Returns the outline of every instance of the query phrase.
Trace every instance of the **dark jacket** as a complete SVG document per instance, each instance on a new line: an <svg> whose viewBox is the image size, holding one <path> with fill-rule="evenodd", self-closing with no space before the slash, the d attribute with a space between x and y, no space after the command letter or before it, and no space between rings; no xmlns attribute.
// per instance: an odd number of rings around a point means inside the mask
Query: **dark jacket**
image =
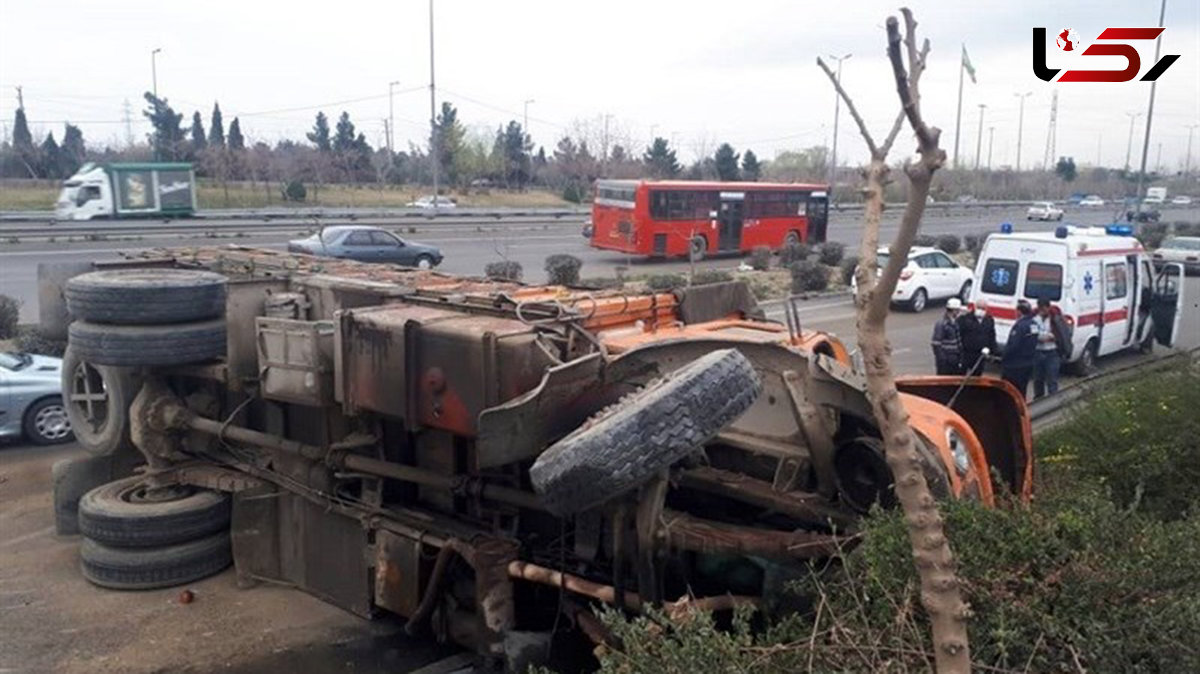
<svg viewBox="0 0 1200 674"><path fill-rule="evenodd" d="M956 364L961 360L962 348L958 325L955 321L944 316L935 324L931 342L935 355L940 360Z"/></svg>
<svg viewBox="0 0 1200 674"><path fill-rule="evenodd" d="M1073 330L1071 326L1067 324L1060 310L1056 307L1052 306L1050 316L1050 326L1056 342L1056 349L1060 357L1065 360L1070 359L1073 348L1072 340L1073 338Z"/></svg>
<svg viewBox="0 0 1200 674"><path fill-rule="evenodd" d="M1019 317L1010 330L1002 360L1002 367L1017 369L1033 366L1037 344L1037 329L1032 315Z"/></svg>
<svg viewBox="0 0 1200 674"><path fill-rule="evenodd" d="M994 319L989 315L985 315L981 320L973 311L963 314L958 320L958 325L964 356L964 364L973 365L979 358L984 348L995 351L995 334Z"/></svg>

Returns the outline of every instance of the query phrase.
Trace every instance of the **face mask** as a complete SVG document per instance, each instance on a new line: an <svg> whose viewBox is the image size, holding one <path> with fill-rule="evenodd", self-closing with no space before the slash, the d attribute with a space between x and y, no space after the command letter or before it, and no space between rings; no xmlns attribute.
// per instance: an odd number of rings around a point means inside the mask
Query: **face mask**
<svg viewBox="0 0 1200 674"><path fill-rule="evenodd" d="M975 311L977 318L982 319L987 315L986 309L982 308L977 308Z"/></svg>

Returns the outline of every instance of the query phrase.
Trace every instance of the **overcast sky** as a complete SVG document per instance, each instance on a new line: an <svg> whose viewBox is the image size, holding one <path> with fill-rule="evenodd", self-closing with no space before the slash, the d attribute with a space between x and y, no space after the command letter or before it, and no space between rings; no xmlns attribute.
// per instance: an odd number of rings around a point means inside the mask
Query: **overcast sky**
<svg viewBox="0 0 1200 674"><path fill-rule="evenodd" d="M455 103L465 124L488 132L507 119L521 120L526 98L533 141L550 149L562 134L581 125L599 129L608 114L613 137L627 137L640 151L653 132L673 140L686 160L725 141L769 159L780 151L832 142L833 91L815 64L815 56L851 53L842 78L873 130L882 135L898 108L885 53L884 19L898 7L894 2L704 1L435 0L438 99ZM61 140L63 120L80 123L89 144L125 144L124 101L131 103L134 135L146 134L141 94L151 87L150 51L158 46L158 91L180 112L202 111L206 125L214 101L220 101L227 122L238 114L249 140L301 139L319 108L333 118L345 109L373 144L382 144L389 81L397 81L395 100L397 147L424 142L429 114L429 38L427 2L167 2L0 0L0 116L10 134L18 84L23 86L26 110L38 137L51 130ZM1080 164L1124 165L1129 129L1127 113L1146 110L1149 83L1051 85L1038 80L1031 72L1031 27L1073 28L1086 47L1105 26L1156 26L1159 2L1151 0L1014 0L963 2L917 0L910 3L933 50L922 88L925 118L943 129L943 146L953 153L960 44L965 43L979 80L964 90L960 160L974 162L981 104L985 104L982 157L987 161L989 127L994 127L993 165L1013 164L1017 152L1018 92L1033 92L1026 100L1022 164L1042 163L1053 91L1059 90L1057 154L1074 156ZM1200 1L1169 0L1162 53L1182 56L1159 80L1149 160L1173 171L1184 162L1189 124L1200 122ZM843 113L838 153L853 163L866 155L849 119ZM1084 63L1050 45L1050 66L1066 68ZM1092 67L1120 69L1120 58L1084 57ZM1145 116L1136 119L1133 164L1139 161ZM1153 62L1153 43L1142 45L1143 73ZM1200 141L1196 138L1192 164L1200 163Z"/></svg>

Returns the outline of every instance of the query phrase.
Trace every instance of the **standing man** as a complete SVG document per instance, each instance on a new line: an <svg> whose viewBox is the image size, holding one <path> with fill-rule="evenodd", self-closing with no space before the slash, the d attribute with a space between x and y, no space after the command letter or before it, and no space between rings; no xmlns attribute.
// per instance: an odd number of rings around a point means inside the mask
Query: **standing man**
<svg viewBox="0 0 1200 674"><path fill-rule="evenodd" d="M963 367L967 376L981 376L985 368L983 357L984 348L990 353L996 351L994 319L987 313L985 303L981 299L976 305L975 310L963 312L958 319L958 324L963 351Z"/></svg>
<svg viewBox="0 0 1200 674"><path fill-rule="evenodd" d="M961 300L957 298L951 298L946 305L946 310L942 318L935 324L931 345L934 353L936 370L937 375L959 375L963 374L962 355L962 344L957 319L962 307Z"/></svg>
<svg viewBox="0 0 1200 674"><path fill-rule="evenodd" d="M1023 398L1027 395L1028 383L1033 370L1038 342L1038 332L1034 323L1032 308L1027 300L1021 299L1017 304L1018 318L1010 330L1002 360L1002 378L1012 384L1021 394Z"/></svg>
<svg viewBox="0 0 1200 674"><path fill-rule="evenodd" d="M1037 343L1034 360L1033 375L1035 400L1049 394L1057 393L1059 386L1059 375L1064 354L1069 357L1071 349L1071 332L1057 307L1053 307L1048 298L1038 298L1036 315L1033 321L1037 331Z"/></svg>

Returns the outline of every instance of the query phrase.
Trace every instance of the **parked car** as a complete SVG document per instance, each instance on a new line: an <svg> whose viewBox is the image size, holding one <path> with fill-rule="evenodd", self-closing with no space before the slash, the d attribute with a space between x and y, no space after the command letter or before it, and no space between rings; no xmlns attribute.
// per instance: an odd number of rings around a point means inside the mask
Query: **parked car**
<svg viewBox="0 0 1200 674"><path fill-rule="evenodd" d="M1027 209L1027 220L1033 220L1050 221L1054 220L1061 221L1064 215L1064 211L1056 207L1053 202L1045 201L1035 202Z"/></svg>
<svg viewBox="0 0 1200 674"><path fill-rule="evenodd" d="M47 445L68 442L73 436L62 397L61 370L62 362L60 358L15 352L0 352L0 438L25 437L36 444Z"/></svg>
<svg viewBox="0 0 1200 674"><path fill-rule="evenodd" d="M457 203L451 197L441 196L426 195L406 204L407 207L421 208L426 209L450 209L457 208Z"/></svg>
<svg viewBox="0 0 1200 674"><path fill-rule="evenodd" d="M388 231L377 227L363 226L333 226L324 228L319 232L307 238L289 241L288 246L289 252L348 259L364 262L381 262L399 264L425 269L433 268L442 262L444 256L437 247L403 239Z"/></svg>
<svg viewBox="0 0 1200 674"><path fill-rule="evenodd" d="M930 247L913 247L910 251L907 264L902 271L892 298L893 303L902 305L915 312L922 312L931 300L944 300L955 296L965 301L970 295L974 274L971 268L960 265L941 250ZM879 248L878 253L878 265L881 270L888 262L890 255L888 248ZM852 281L852 287L856 287L856 283Z"/></svg>
<svg viewBox="0 0 1200 674"><path fill-rule="evenodd" d="M1171 199L1171 205L1192 205L1192 198L1188 196L1184 195L1177 195Z"/></svg>
<svg viewBox="0 0 1200 674"><path fill-rule="evenodd" d="M1157 250L1153 253L1152 258L1155 268L1160 267L1164 264L1173 262L1183 264L1186 272L1200 272L1200 237L1190 237L1176 236L1165 239Z"/></svg>
<svg viewBox="0 0 1200 674"><path fill-rule="evenodd" d="M1096 195L1088 195L1078 202L1081 207L1100 207L1106 204L1105 200Z"/></svg>

